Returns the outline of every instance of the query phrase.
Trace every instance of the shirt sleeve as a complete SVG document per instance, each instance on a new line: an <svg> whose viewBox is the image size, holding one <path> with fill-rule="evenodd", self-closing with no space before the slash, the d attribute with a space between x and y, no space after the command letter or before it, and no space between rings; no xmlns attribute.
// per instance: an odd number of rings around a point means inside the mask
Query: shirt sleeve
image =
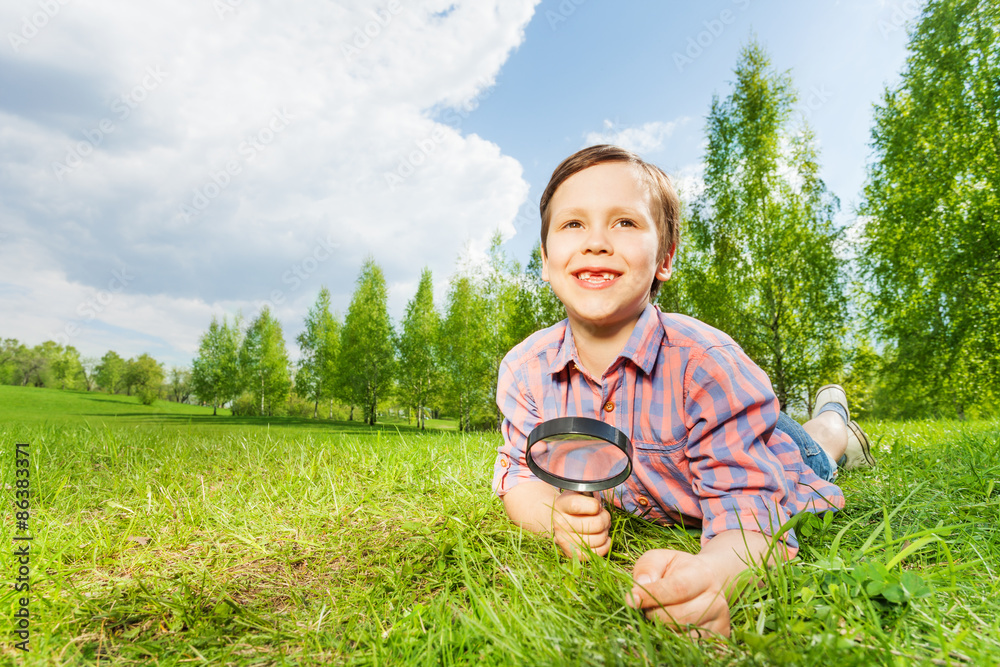
<svg viewBox="0 0 1000 667"><path fill-rule="evenodd" d="M528 435L541 420L536 404L525 383L520 381L507 359L502 362L498 375L497 404L504 417L501 426L503 442L499 448L495 462L492 486L497 496L502 497L512 488L523 481L538 480L526 465L525 452Z"/></svg>
<svg viewBox="0 0 1000 667"><path fill-rule="evenodd" d="M703 516L702 545L725 530L747 530L773 535L791 518L786 506L790 488L782 463L767 444L778 420L779 405L766 374L736 346L711 347L698 359L692 359L686 380L685 412L689 431L687 453L689 459L693 491L698 497ZM784 537L790 558L795 555L798 543L790 530Z"/></svg>

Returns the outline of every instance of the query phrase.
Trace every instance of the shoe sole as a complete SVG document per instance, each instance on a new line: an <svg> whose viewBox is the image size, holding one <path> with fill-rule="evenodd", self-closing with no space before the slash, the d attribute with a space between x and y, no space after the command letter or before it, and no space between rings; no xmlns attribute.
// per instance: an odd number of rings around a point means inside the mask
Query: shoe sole
<svg viewBox="0 0 1000 667"><path fill-rule="evenodd" d="M828 384L823 386L817 391L816 396L818 397L824 390L834 388L839 390L843 394L844 398L843 402L841 403L848 415L848 421L850 421L850 411L847 402L846 390L839 384ZM814 405L814 409L811 418L815 418L819 413Z"/></svg>
<svg viewBox="0 0 1000 667"><path fill-rule="evenodd" d="M857 423L853 420L848 423L848 426L858 440L861 446L863 455L870 466L875 466L876 463L870 452L871 443L868 437Z"/></svg>

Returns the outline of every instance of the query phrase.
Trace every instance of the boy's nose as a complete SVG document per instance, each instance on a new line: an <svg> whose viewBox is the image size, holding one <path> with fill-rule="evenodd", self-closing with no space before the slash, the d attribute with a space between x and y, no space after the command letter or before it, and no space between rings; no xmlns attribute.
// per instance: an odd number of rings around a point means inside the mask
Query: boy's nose
<svg viewBox="0 0 1000 667"><path fill-rule="evenodd" d="M612 248L608 234L608 230L598 225L594 225L588 232L583 249L584 254L591 253L595 254L612 252Z"/></svg>

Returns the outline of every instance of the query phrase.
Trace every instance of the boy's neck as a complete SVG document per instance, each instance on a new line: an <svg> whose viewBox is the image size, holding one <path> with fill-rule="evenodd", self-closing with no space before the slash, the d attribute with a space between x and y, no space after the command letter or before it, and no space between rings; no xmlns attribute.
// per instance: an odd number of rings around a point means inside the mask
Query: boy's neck
<svg viewBox="0 0 1000 667"><path fill-rule="evenodd" d="M618 357L631 335L639 318L639 317L610 331L601 327L589 326L585 323L570 323L577 354L580 362L588 373L595 378L601 378Z"/></svg>

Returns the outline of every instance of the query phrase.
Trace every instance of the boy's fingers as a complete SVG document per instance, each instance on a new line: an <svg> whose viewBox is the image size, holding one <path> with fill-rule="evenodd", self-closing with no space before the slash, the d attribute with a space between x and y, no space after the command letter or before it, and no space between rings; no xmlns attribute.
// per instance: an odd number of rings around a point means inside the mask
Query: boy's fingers
<svg viewBox="0 0 1000 667"><path fill-rule="evenodd" d="M595 535L606 534L610 525L610 514L606 511L602 511L596 515L584 515L580 516L568 515L564 516L562 528L570 533L585 535Z"/></svg>
<svg viewBox="0 0 1000 667"><path fill-rule="evenodd" d="M692 585L697 583L687 576L671 577L668 573L677 560L691 555L685 553L667 549L648 551L638 559L633 570L633 579L635 584L627 598L628 605L633 608L644 608L675 604L689 600L696 594L692 589Z"/></svg>
<svg viewBox="0 0 1000 667"><path fill-rule="evenodd" d="M605 556L610 552L611 544L610 538L607 534L601 535L563 534L556 536L556 542L566 555L584 560L588 558L588 551L584 545L596 554L600 556Z"/></svg>
<svg viewBox="0 0 1000 667"><path fill-rule="evenodd" d="M645 616L651 620L657 620L676 630L687 630L692 637L704 637L714 634L730 636L731 630L731 623L728 607L724 604L714 604L690 603L662 608L649 609L645 611Z"/></svg>
<svg viewBox="0 0 1000 667"><path fill-rule="evenodd" d="M564 492L558 496L555 503L556 509L565 514L574 515L598 515L602 508L600 501L596 498L590 495L586 495L575 492Z"/></svg>

